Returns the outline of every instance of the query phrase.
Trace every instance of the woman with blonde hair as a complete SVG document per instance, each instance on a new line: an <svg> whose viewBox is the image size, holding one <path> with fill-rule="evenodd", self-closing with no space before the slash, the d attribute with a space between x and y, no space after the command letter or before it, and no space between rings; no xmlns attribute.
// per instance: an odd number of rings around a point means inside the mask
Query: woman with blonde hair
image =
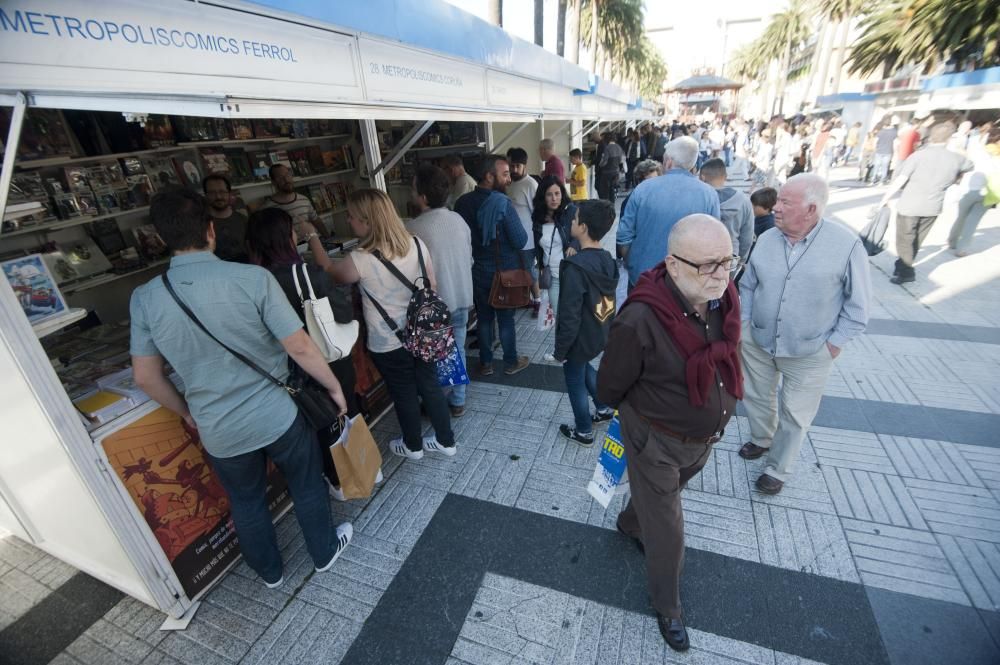
<svg viewBox="0 0 1000 665"><path fill-rule="evenodd" d="M360 241L357 249L341 260L330 260L318 238L308 234L311 249L319 264L340 283L358 283L361 291L369 354L386 383L403 435L389 443L394 454L410 459L422 459L425 450L451 456L457 452L446 399L438 383L435 364L418 359L408 351L386 321L378 305L400 330L405 330L407 308L413 292L411 285L421 286L420 279L426 279L432 288L436 287L430 251L424 243L407 232L388 196L378 189L360 189L349 195L347 202L348 222ZM436 435L422 439L420 399L432 423ZM392 266L408 283L393 274L388 265Z"/></svg>

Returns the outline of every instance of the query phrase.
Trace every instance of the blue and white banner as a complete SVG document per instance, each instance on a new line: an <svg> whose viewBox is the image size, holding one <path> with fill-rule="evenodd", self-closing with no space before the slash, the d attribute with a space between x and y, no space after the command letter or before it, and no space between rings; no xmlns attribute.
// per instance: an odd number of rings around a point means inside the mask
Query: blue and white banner
<svg viewBox="0 0 1000 665"><path fill-rule="evenodd" d="M621 440L621 429L617 411L609 425L595 470L592 478L588 484L587 490L603 507L607 508L616 490L622 483L626 470L625 450Z"/></svg>

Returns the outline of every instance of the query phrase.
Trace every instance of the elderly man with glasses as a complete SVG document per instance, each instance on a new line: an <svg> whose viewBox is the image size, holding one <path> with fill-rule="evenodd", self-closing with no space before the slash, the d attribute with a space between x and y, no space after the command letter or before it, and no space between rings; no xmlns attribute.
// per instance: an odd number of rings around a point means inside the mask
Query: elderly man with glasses
<svg viewBox="0 0 1000 665"><path fill-rule="evenodd" d="M720 221L706 214L693 214L676 221L668 235L666 259L642 275L612 325L597 379L598 401L618 407L632 495L617 521L618 530L635 540L644 551L650 594L662 636L670 647L681 652L690 645L682 617L679 588L684 549L684 529L680 490L704 467L743 394L739 352L740 302L731 275L739 266L728 230Z"/></svg>
<svg viewBox="0 0 1000 665"><path fill-rule="evenodd" d="M768 454L755 486L762 494L778 494L790 476L803 440L817 412L832 364L846 344L866 330L871 294L868 258L858 234L840 224L822 217L830 193L824 179L812 174L801 174L788 179L780 191L774 211L775 227L763 233L758 239L739 286L743 310L742 360L746 376L746 407L752 438L739 451L740 456L751 461Z"/></svg>

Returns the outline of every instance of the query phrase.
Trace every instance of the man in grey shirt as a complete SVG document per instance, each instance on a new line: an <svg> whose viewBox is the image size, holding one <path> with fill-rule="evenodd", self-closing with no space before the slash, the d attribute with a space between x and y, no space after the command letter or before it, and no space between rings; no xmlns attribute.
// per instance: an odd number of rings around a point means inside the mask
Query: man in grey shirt
<svg viewBox="0 0 1000 665"><path fill-rule="evenodd" d="M902 188L902 193L897 205L896 230L896 248L898 257L895 263L895 272L890 281L898 285L915 281L914 261L919 249L942 209L946 190L958 181L964 173L973 170L975 164L963 155L947 149L947 143L955 131L955 126L948 121L932 126L929 133L929 144L911 155L898 169L896 179L882 198L879 207L885 206L893 195Z"/></svg>
<svg viewBox="0 0 1000 665"><path fill-rule="evenodd" d="M759 492L777 494L789 478L804 438L818 409L833 361L847 343L862 333L868 324L871 287L867 255L857 234L841 224L822 218L830 192L824 179L811 173L790 177L781 190L774 211L776 227L761 233L740 283L743 330L741 350L745 380L744 403L750 423L752 439L738 451L743 459L756 459L767 453L763 471L755 483Z"/></svg>

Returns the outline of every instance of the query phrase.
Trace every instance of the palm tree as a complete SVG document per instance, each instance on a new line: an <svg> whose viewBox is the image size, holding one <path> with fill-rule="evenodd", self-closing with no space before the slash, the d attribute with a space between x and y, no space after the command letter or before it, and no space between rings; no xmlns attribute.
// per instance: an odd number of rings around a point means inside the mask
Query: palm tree
<svg viewBox="0 0 1000 665"><path fill-rule="evenodd" d="M539 46L544 46L544 0L534 0L534 42Z"/></svg>
<svg viewBox="0 0 1000 665"><path fill-rule="evenodd" d="M839 23L841 32L839 45L836 51L836 58L833 75L834 77L831 89L833 95L838 93L841 76L846 57L847 45L851 22L861 9L863 4L863 0L819 0L819 9L824 23ZM825 72L824 79L821 84L821 95L825 88Z"/></svg>
<svg viewBox="0 0 1000 665"><path fill-rule="evenodd" d="M589 24L591 29L583 35L583 42L595 55L594 71L607 80L614 80L622 84L631 84L645 95L655 97L659 95L666 75L666 66L658 50L644 32L644 19L643 0L584 0L580 3L581 11L580 23L584 25Z"/></svg>
<svg viewBox="0 0 1000 665"><path fill-rule="evenodd" d="M849 69L852 73L869 74L883 66L889 72L901 64L910 63L919 64L924 72L929 71L935 66L952 58L971 61L978 66L987 66L1000 63L1000 4L993 0L883 0L866 11L861 21L862 34L853 47Z"/></svg>
<svg viewBox="0 0 1000 665"><path fill-rule="evenodd" d="M565 57L565 40L567 9L567 0L558 0L557 11L556 46L557 55L561 57Z"/></svg>
<svg viewBox="0 0 1000 665"><path fill-rule="evenodd" d="M502 26L502 0L489 0L488 7L488 12L487 14L489 22L498 26Z"/></svg>
<svg viewBox="0 0 1000 665"><path fill-rule="evenodd" d="M765 42L772 45L772 55L780 48L778 83L776 95L777 113L783 113L784 95L793 49L797 48L807 39L811 32L808 13L803 0L792 0L789 6L780 13L775 15L761 37Z"/></svg>
<svg viewBox="0 0 1000 665"><path fill-rule="evenodd" d="M569 0L571 7L566 23L565 32L565 40L568 50L566 57L575 64L579 64L579 58L581 27L581 11L582 0Z"/></svg>

